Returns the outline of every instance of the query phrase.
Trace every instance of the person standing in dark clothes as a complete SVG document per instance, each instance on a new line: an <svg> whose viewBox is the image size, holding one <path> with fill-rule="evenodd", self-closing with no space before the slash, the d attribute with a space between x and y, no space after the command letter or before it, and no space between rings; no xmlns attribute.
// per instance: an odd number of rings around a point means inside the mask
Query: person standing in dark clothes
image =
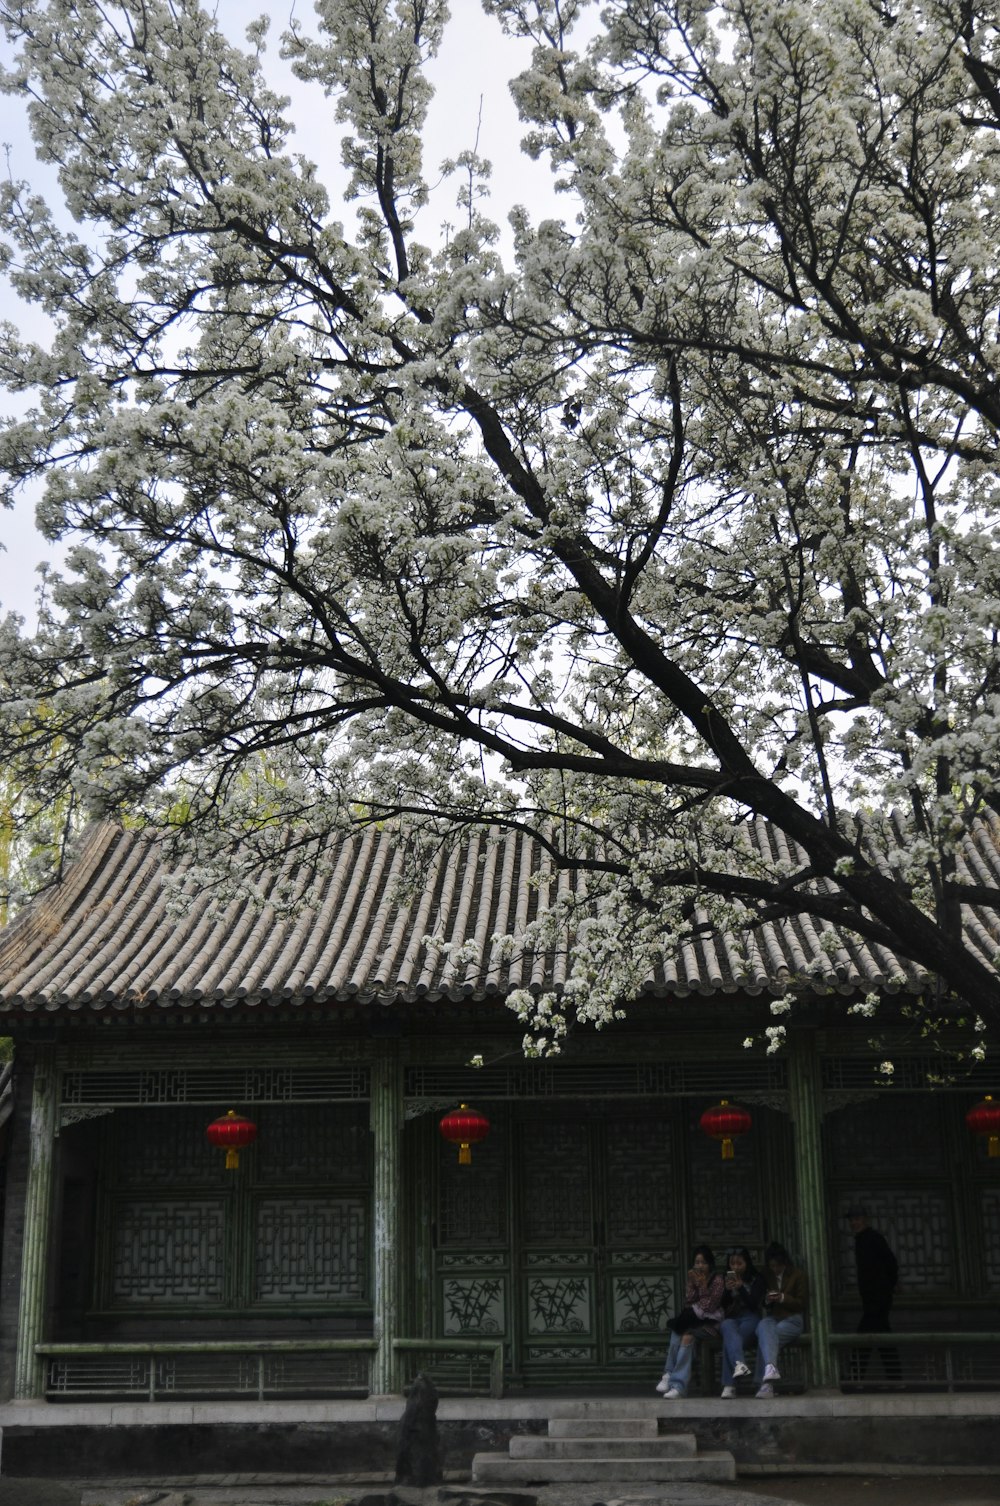
<svg viewBox="0 0 1000 1506"><path fill-rule="evenodd" d="M898 1265L896 1257L883 1235L870 1226L867 1211L858 1204L847 1209L847 1218L855 1240L856 1275L862 1306L862 1315L857 1327L857 1333L888 1333L892 1331L889 1317L898 1276ZM898 1350L888 1347L879 1349L886 1380L898 1383L901 1377L901 1366ZM853 1368L855 1379L862 1380L867 1372L871 1352L866 1349L855 1351Z"/></svg>

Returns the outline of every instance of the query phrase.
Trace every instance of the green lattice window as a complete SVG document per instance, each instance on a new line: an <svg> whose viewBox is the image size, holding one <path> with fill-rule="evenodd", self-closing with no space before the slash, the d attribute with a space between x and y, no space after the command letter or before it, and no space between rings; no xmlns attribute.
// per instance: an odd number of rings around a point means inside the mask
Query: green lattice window
<svg viewBox="0 0 1000 1506"><path fill-rule="evenodd" d="M107 1120L104 1162L107 1171L99 1193L96 1305L109 1313L256 1311L266 1315L301 1312L363 1312L370 1307L371 1148L365 1104L263 1105L253 1111L260 1130L257 1145L242 1153L239 1170L227 1173L222 1156L205 1142L205 1111L191 1108L119 1111Z"/></svg>
<svg viewBox="0 0 1000 1506"><path fill-rule="evenodd" d="M830 1114L824 1126L829 1184L830 1239L835 1294L843 1300L856 1300L854 1241L843 1214L851 1203L861 1203L898 1255L900 1271L896 1305L993 1299L1000 1295L1000 1261L996 1255L1000 1225L1000 1209L995 1178L982 1146L968 1133L962 1118L965 1102L952 1095L901 1094L853 1104Z"/></svg>

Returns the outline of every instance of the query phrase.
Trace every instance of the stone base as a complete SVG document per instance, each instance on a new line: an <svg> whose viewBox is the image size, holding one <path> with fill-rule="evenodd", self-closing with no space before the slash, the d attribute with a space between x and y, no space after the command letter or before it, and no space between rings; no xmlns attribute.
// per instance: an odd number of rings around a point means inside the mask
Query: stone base
<svg viewBox="0 0 1000 1506"><path fill-rule="evenodd" d="M509 1455L511 1439L546 1435L549 1418L602 1413L610 1420L628 1415L658 1421L659 1431L693 1433L700 1452L730 1451L738 1470L865 1471L891 1467L927 1470L1000 1470L1000 1392L963 1395L778 1397L768 1402L693 1399L668 1403L643 1399L447 1398L439 1406L438 1421L446 1472L469 1471L475 1454ZM393 1471L398 1422L405 1403L396 1398L355 1402L46 1404L0 1405L3 1475L74 1479L261 1473L338 1474Z"/></svg>

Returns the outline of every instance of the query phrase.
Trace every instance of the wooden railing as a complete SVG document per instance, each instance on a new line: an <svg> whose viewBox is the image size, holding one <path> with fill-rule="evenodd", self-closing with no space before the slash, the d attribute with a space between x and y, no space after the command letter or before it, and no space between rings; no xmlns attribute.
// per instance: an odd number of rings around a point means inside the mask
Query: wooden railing
<svg viewBox="0 0 1000 1506"><path fill-rule="evenodd" d="M847 1395L857 1391L946 1391L1000 1389L1000 1334L993 1332L920 1331L883 1334L833 1334L829 1341L836 1360L836 1387ZM807 1391L811 1385L811 1335L807 1332L781 1349L779 1358L782 1380L778 1390ZM698 1340L696 1391L707 1398L719 1395L721 1341L715 1336ZM756 1383L746 1379L737 1386L738 1393L752 1394ZM756 1351L749 1345L750 1364Z"/></svg>
<svg viewBox="0 0 1000 1506"><path fill-rule="evenodd" d="M368 1395L370 1391L372 1358L378 1347L373 1339L281 1340L256 1341L85 1343L42 1343L34 1351L46 1361L46 1396L52 1399L121 1396L153 1401L199 1396L265 1399L284 1396Z"/></svg>
<svg viewBox="0 0 1000 1506"><path fill-rule="evenodd" d="M188 1397L251 1398L365 1396L371 1393L372 1361L378 1346L373 1339L275 1340L258 1341L86 1343L42 1343L34 1350L46 1363L45 1395L52 1400L119 1397L157 1401ZM844 1391L962 1391L1000 1389L1000 1332L928 1332L881 1334L833 1334L829 1340L837 1361L837 1385ZM422 1369L445 1395L504 1395L504 1346L500 1340L403 1338L392 1341L402 1387ZM782 1350L783 1384L792 1389L809 1389L809 1334ZM705 1396L717 1394L718 1360L716 1345L702 1345L701 1388Z"/></svg>
<svg viewBox="0 0 1000 1506"><path fill-rule="evenodd" d="M117 1396L158 1401L187 1397L275 1398L285 1396L369 1395L371 1388L371 1364L378 1345L374 1339L305 1340L84 1343L46 1343L36 1346L36 1354L46 1360L46 1395L49 1399ZM420 1370L429 1374L442 1393L503 1396L503 1343L494 1340L394 1339L393 1350L399 1359L403 1386Z"/></svg>
<svg viewBox="0 0 1000 1506"><path fill-rule="evenodd" d="M829 1340L837 1359L838 1384L845 1392L860 1389L919 1391L951 1391L1000 1388L1000 1332L921 1331L880 1334L833 1334Z"/></svg>
<svg viewBox="0 0 1000 1506"><path fill-rule="evenodd" d="M465 1395L486 1394L497 1399L504 1394L504 1345L497 1340L439 1339L395 1339L392 1348L400 1358L404 1384L408 1384L419 1370L429 1375L440 1392Z"/></svg>

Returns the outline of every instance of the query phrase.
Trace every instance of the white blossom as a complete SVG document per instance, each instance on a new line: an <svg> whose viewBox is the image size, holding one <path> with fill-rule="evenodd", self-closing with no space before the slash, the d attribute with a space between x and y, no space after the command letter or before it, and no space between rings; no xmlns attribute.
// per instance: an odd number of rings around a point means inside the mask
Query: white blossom
<svg viewBox="0 0 1000 1506"><path fill-rule="evenodd" d="M1000 191L994 19L989 11L794 0L718 4L486 0L485 9L525 50L514 88L528 153L548 160L560 196L545 218L494 200L490 164L459 133L444 172L456 199L453 228L443 237L429 193L440 165L423 162L431 61L449 20L444 0L323 0L276 43L307 98L294 106L269 83L268 27L254 19L236 46L198 0L10 1L0 6L8 52L0 86L27 104L36 151L57 184L48 204L16 165L0 189L0 265L14 313L0 327L0 498L35 495L40 529L65 547L65 564L47 572L37 631L0 623L0 755L17 790L15 825L51 811L153 824L188 842L206 876L296 842L393 822L406 855L401 890L472 831L490 848L513 828L537 839L537 868L506 877L517 897L509 935L469 934L447 952L429 914L427 947L457 990L480 968L515 983L509 1002L536 1054L557 1052L573 1024L608 1026L635 997L721 974L722 986L795 996L856 990L862 948L913 1011L932 1017L942 988L990 1022L1000 1008L996 908L975 853L1000 798ZM297 108L320 110L341 142L343 174L321 173L293 149ZM799 938L782 959L770 945L774 924ZM957 938L953 916L976 911L976 937ZM872 993L848 1012L869 1019L879 1003Z"/></svg>
<svg viewBox="0 0 1000 1506"><path fill-rule="evenodd" d="M784 1044L787 1032L785 1026L766 1026L764 1033L768 1041L766 1054L772 1055L779 1051Z"/></svg>

